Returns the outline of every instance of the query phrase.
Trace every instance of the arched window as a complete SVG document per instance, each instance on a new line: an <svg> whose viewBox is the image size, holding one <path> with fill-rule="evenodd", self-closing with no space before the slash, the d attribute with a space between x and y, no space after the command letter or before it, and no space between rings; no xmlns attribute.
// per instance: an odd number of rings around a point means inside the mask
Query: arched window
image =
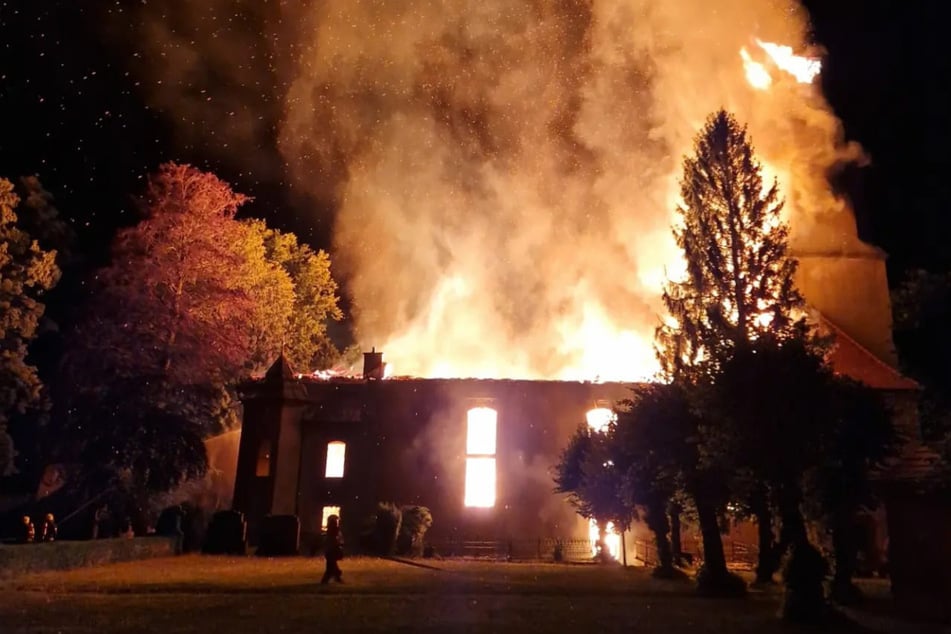
<svg viewBox="0 0 951 634"><path fill-rule="evenodd" d="M341 441L334 441L327 444L325 475L326 478L342 478L344 474L346 444Z"/></svg>
<svg viewBox="0 0 951 634"><path fill-rule="evenodd" d="M496 497L496 451L497 411L488 407L475 407L468 410L467 415L465 488L464 506L489 508L494 506Z"/></svg>

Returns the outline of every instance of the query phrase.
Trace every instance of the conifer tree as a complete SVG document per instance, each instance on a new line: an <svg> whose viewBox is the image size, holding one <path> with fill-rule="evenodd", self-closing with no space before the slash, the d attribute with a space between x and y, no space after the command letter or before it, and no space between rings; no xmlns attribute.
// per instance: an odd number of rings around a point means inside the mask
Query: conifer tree
<svg viewBox="0 0 951 634"><path fill-rule="evenodd" d="M673 234L683 253L687 271L683 279L668 281L662 298L673 320L657 329L658 357L668 379L689 384L712 386L718 371L738 354L766 340L778 343L793 338L818 347L821 342L812 336L806 323L803 299L793 284L797 264L787 253L788 229L781 217L783 204L776 181L766 183L745 128L730 114L721 109L710 117L696 139L693 154L684 158L678 223ZM766 487L746 470L745 494L748 507L754 511L760 528L760 561L757 578L770 579L775 568L772 538L772 515ZM743 473L740 443L729 443L729 430L715 429L715 459L706 458L720 470L726 460ZM707 527L705 549L718 553L712 560L719 567L721 546L712 527ZM703 511L708 501L697 500L698 508ZM725 568L714 572L714 577L725 572Z"/></svg>
<svg viewBox="0 0 951 634"><path fill-rule="evenodd" d="M805 323L803 300L794 285L796 262L787 255L788 228L781 219L783 204L776 181L766 184L746 131L728 112L721 110L710 117L695 142L693 155L684 159L681 187L682 204L678 208L680 223L673 233L686 261L686 278L667 283L662 299L674 322L658 329L659 357L668 376L695 369L711 371L737 348L767 334L780 339L801 333Z"/></svg>

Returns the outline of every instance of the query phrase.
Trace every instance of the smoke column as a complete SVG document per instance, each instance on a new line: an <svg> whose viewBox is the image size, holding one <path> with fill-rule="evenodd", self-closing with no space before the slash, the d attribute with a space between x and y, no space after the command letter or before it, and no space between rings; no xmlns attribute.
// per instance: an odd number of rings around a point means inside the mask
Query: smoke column
<svg viewBox="0 0 951 634"><path fill-rule="evenodd" d="M282 2L260 15L268 77L283 105L276 126L278 146L294 185L319 200L334 200L334 263L351 296L358 342L384 350L397 375L588 379L638 379L654 373L653 332L660 320L662 282L681 269L669 228L676 208L681 159L709 114L723 106L745 122L768 175L776 176L785 195L795 251L834 252L856 248L855 225L846 203L833 197L826 178L839 164L862 159L860 148L843 144L841 127L815 84L802 84L772 65L757 40L792 46L798 55L822 56L807 43L808 17L797 2L748 0L420 1L349 0L345 2ZM258 72L233 63L250 45L240 29L217 38L207 54L204 38L179 44L193 73L196 64L229 78ZM183 65L168 62L155 70L166 79L153 97L172 108ZM757 90L746 81L741 49L766 66L773 80L768 90ZM156 42L168 42L168 17L144 14ZM244 128L218 133L240 147Z"/></svg>

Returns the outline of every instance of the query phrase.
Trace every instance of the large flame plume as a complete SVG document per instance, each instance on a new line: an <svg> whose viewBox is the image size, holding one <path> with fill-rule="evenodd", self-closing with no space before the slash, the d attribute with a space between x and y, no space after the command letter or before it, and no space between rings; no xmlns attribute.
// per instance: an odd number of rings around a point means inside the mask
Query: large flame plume
<svg viewBox="0 0 951 634"><path fill-rule="evenodd" d="M654 374L653 332L661 318L660 290L665 277L682 269L671 236L681 158L709 113L724 106L746 124L768 174L780 180L796 251L840 251L857 240L850 210L831 194L826 175L838 165L861 158L859 148L842 143L841 127L822 96L816 77L822 52L806 42L807 16L797 2L786 0L583 0L549 3L520 0L382 2L378 0L285 3L258 11L267 35L267 76L281 101L278 144L297 187L335 205L335 262L351 293L358 342L385 350L398 375L632 380ZM161 67L165 87L198 70L251 81L254 65L234 64L245 42L239 28L213 40L178 37L175 48L190 54ZM262 133L252 119L219 135L236 143ZM154 27L165 54L172 29ZM156 88L155 97L171 107L176 95ZM175 19L188 22L188 10Z"/></svg>

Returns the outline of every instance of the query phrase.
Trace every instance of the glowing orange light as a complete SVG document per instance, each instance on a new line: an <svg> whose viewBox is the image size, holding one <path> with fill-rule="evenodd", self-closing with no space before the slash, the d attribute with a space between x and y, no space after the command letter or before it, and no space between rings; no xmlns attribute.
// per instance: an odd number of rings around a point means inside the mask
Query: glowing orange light
<svg viewBox="0 0 951 634"><path fill-rule="evenodd" d="M597 432L605 432L613 422L617 422L617 416L615 412L608 408L601 407L589 410L586 414L586 420L590 429Z"/></svg>
<svg viewBox="0 0 951 634"><path fill-rule="evenodd" d="M496 492L496 458L482 457L468 457L466 461L465 494L464 504L468 507L474 507L489 508L495 506Z"/></svg>
<svg viewBox="0 0 951 634"><path fill-rule="evenodd" d="M764 65L753 60L745 48L740 48L740 55L742 59L747 80L753 87L759 90L765 90L769 88L772 83L772 79Z"/></svg>
<svg viewBox="0 0 951 634"><path fill-rule="evenodd" d="M329 517L332 515L340 516L340 506L324 506L322 509L321 529L326 531Z"/></svg>
<svg viewBox="0 0 951 634"><path fill-rule="evenodd" d="M763 41L756 39L757 43L767 54L777 67L793 76L800 83L811 83L821 71L821 61L817 59L794 55L792 47Z"/></svg>
<svg viewBox="0 0 951 634"><path fill-rule="evenodd" d="M476 407L467 411L467 445L466 454L492 455L496 453L496 437L497 413L494 409L486 407Z"/></svg>
<svg viewBox="0 0 951 634"><path fill-rule="evenodd" d="M342 478L344 474L346 443L339 441L329 442L327 448L325 474L325 478Z"/></svg>

